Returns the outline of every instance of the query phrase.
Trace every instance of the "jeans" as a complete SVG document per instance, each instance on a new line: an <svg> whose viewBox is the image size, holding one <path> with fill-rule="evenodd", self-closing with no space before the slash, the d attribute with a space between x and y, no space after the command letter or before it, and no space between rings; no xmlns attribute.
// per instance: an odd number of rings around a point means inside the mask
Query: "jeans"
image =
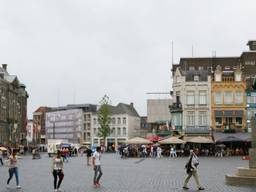
<svg viewBox="0 0 256 192"><path fill-rule="evenodd" d="M13 176L13 174L15 174L16 182L17 187L19 185L19 181L18 168L16 167L12 168L9 168L9 177L7 183L8 185Z"/></svg>
<svg viewBox="0 0 256 192"><path fill-rule="evenodd" d="M94 174L94 184L99 182L100 179L103 174L101 168L101 166L100 165L96 165L94 171L95 171Z"/></svg>
<svg viewBox="0 0 256 192"><path fill-rule="evenodd" d="M4 159L0 158L1 165L3 165L3 160Z"/></svg>
<svg viewBox="0 0 256 192"><path fill-rule="evenodd" d="M63 179L64 178L64 174L63 174L62 170L53 170L54 184L54 189L59 189ZM59 177L58 186L57 183L57 177Z"/></svg>

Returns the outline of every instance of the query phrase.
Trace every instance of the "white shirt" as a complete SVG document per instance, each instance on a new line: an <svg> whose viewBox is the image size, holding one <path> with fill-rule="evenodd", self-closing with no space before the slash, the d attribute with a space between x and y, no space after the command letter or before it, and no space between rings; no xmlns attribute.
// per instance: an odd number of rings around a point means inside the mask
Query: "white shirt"
<svg viewBox="0 0 256 192"><path fill-rule="evenodd" d="M16 156L15 158L12 156L10 156L9 159L9 167L12 168L16 168L17 166L17 160Z"/></svg>
<svg viewBox="0 0 256 192"><path fill-rule="evenodd" d="M53 169L56 170L62 170L63 164L63 162L61 158L57 158L57 157L53 159Z"/></svg>
<svg viewBox="0 0 256 192"><path fill-rule="evenodd" d="M101 155L99 152L95 151L93 155L93 158L95 158L95 166L101 165L100 161Z"/></svg>
<svg viewBox="0 0 256 192"><path fill-rule="evenodd" d="M191 164L194 169L198 168L194 165L198 165L199 164L199 160L197 156L194 154L192 158L192 160Z"/></svg>

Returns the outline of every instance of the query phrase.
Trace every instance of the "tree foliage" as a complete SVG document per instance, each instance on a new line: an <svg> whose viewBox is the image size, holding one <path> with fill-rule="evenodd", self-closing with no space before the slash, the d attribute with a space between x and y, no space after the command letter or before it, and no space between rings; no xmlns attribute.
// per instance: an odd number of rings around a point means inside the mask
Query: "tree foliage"
<svg viewBox="0 0 256 192"><path fill-rule="evenodd" d="M98 136L103 138L105 142L106 137L107 137L111 134L110 123L110 118L111 112L109 106L110 100L109 102L109 97L106 95L104 95L104 96L100 102L100 106L98 112L97 111L98 121L100 126L98 134Z"/></svg>

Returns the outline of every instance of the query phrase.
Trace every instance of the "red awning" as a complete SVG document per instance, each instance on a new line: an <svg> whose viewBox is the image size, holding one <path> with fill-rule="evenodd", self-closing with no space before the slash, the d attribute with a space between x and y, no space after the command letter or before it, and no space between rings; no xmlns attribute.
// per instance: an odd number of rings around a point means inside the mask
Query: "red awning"
<svg viewBox="0 0 256 192"><path fill-rule="evenodd" d="M152 136L147 137L147 139L153 142L157 142L161 140L162 140L162 138L156 135Z"/></svg>

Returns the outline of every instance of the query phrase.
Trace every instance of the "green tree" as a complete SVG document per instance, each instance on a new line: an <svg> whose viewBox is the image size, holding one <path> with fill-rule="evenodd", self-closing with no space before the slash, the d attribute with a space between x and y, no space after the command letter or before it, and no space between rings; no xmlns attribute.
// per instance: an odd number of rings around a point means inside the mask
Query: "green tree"
<svg viewBox="0 0 256 192"><path fill-rule="evenodd" d="M97 111L98 121L100 126L98 134L99 137L103 138L104 142L104 146L105 145L106 137L108 137L111 133L110 125L111 117L110 119L111 113L109 105L110 101L108 96L106 95L104 95L104 96L100 102L100 106L98 112Z"/></svg>

